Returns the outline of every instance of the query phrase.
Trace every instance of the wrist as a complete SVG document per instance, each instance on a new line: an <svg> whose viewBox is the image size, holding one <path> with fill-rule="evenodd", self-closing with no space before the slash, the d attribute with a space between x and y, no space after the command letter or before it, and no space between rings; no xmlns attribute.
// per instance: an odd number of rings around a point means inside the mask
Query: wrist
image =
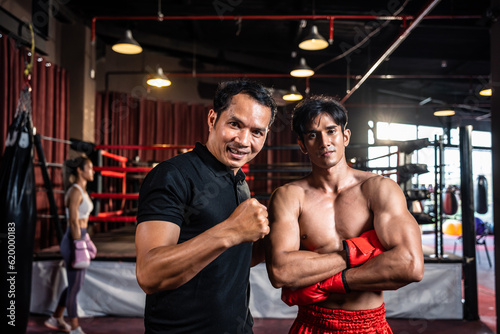
<svg viewBox="0 0 500 334"><path fill-rule="evenodd" d="M343 285L344 285L345 293L350 293L351 291L351 290L347 282L346 275L347 269L346 269L341 272L341 277Z"/></svg>
<svg viewBox="0 0 500 334"><path fill-rule="evenodd" d="M351 266L349 255L349 248L348 244L346 240L344 240L342 241L343 247L342 255L345 260L346 266L346 268L350 268Z"/></svg>
<svg viewBox="0 0 500 334"><path fill-rule="evenodd" d="M207 231L210 234L208 234L212 240L208 242L215 242L216 244L220 244L222 248L227 249L239 244L239 240L237 231L226 224L227 221L224 222L217 225Z"/></svg>
<svg viewBox="0 0 500 334"><path fill-rule="evenodd" d="M346 269L323 281L318 283L320 289L326 292L335 293L346 294L351 291L348 285L346 278L346 273L347 269Z"/></svg>

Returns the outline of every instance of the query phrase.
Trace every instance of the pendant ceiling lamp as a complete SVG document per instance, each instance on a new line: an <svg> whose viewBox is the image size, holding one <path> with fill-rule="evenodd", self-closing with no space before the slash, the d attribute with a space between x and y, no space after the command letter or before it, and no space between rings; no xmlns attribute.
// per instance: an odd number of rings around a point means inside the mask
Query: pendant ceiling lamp
<svg viewBox="0 0 500 334"><path fill-rule="evenodd" d="M147 84L151 86L158 87L158 88L170 86L171 82L163 72L162 68L160 67L159 67L156 74L152 76L147 80Z"/></svg>
<svg viewBox="0 0 500 334"><path fill-rule="evenodd" d="M321 50L326 48L330 45L329 44L324 37L319 34L318 29L316 25L313 25L310 32L304 40L299 44L299 48L312 51Z"/></svg>
<svg viewBox="0 0 500 334"><path fill-rule="evenodd" d="M490 85L485 86L479 93L482 96L492 96L492 89Z"/></svg>
<svg viewBox="0 0 500 334"><path fill-rule="evenodd" d="M441 117L447 116L451 116L455 115L455 111L452 109L448 107L444 107L446 108L441 108L437 109L434 113L434 116Z"/></svg>
<svg viewBox="0 0 500 334"><path fill-rule="evenodd" d="M314 75L314 71L306 64L305 58L301 58L298 66L293 69L289 74L295 77L309 77L313 75Z"/></svg>
<svg viewBox="0 0 500 334"><path fill-rule="evenodd" d="M299 91L297 89L295 85L292 85L290 91L286 93L286 94L282 96L283 100L288 101L299 101L303 99L303 97Z"/></svg>
<svg viewBox="0 0 500 334"><path fill-rule="evenodd" d="M134 54L138 54L142 52L142 48L137 41L133 38L131 30L126 30L124 38L122 39L112 46L112 50L113 50L118 53L125 54L133 55Z"/></svg>

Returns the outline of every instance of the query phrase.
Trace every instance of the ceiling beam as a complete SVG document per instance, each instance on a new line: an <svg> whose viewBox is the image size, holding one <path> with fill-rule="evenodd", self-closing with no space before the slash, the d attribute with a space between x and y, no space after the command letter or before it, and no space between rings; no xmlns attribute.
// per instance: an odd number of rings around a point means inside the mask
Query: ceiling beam
<svg viewBox="0 0 500 334"><path fill-rule="evenodd" d="M343 103L358 89L378 67L378 66L394 52L409 35L418 25L423 19L441 0L431 0L424 8L415 19L414 21L410 23L409 27L405 29L397 39L389 47L368 71L344 97L340 102Z"/></svg>

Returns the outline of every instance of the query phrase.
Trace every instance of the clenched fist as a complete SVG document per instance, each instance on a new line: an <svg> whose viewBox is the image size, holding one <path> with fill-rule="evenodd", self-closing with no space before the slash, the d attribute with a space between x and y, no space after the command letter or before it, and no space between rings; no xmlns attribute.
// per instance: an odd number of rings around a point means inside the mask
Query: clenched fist
<svg viewBox="0 0 500 334"><path fill-rule="evenodd" d="M239 205L227 220L225 221L226 227L235 232L235 244L246 242L254 242L265 237L270 231L268 219L268 212L266 207L258 202L256 199L248 199Z"/></svg>

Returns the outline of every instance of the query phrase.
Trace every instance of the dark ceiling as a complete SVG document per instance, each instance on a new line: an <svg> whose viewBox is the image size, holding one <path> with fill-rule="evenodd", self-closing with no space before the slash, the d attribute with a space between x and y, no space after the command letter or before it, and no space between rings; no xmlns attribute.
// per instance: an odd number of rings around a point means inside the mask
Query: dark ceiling
<svg viewBox="0 0 500 334"><path fill-rule="evenodd" d="M236 73L249 76L263 74L257 79L277 89L285 89L294 83L303 94L308 84L311 94L325 94L337 96L353 108L365 108L369 105L383 107L387 104L414 112L431 112L434 107L450 103L457 109L459 118L489 121L489 100L478 95L479 88L488 82L490 71L490 42L489 25L496 11L490 8L490 0L441 0L397 48L382 62L365 82L346 99L346 90L353 87L381 57L403 32L431 2L390 0L334 1L318 0L314 1L205 0L161 1L161 13L165 16L163 21L138 19L142 16L157 17L159 10L159 1L113 0L102 1L88 0L70 0L66 5L76 17L83 18L90 27L93 17L107 16L111 17L124 16L136 18L120 20L97 19L95 26L98 50L105 44L110 45L122 36L125 29L130 27L136 40L147 50L179 58L187 73L198 72ZM301 19L290 16L353 15L350 19L335 18L334 23L334 42L322 51L302 51L297 45L314 23L324 37L328 39L330 23L328 19L305 20L305 28ZM308 80L286 76L300 57L304 57L310 67L315 68L316 74ZM409 20L362 19L357 17L367 15L380 17L395 16L407 16ZM284 15L283 19L249 19L253 15L259 16ZM211 19L192 18L193 16L212 17ZM184 19L168 19L177 16L187 17Z"/></svg>

